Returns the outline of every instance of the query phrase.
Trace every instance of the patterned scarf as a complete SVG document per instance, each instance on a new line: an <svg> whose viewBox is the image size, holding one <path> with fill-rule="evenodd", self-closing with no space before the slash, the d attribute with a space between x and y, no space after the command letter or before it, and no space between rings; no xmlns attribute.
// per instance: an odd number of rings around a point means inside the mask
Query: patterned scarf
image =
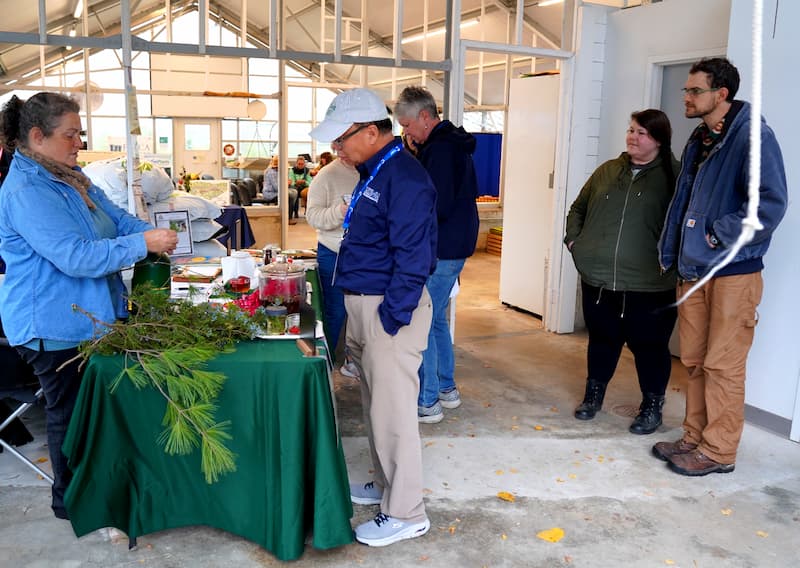
<svg viewBox="0 0 800 568"><path fill-rule="evenodd" d="M67 166L30 149L21 145L17 147L16 151L37 162L58 179L66 183L75 189L79 193L90 210L96 209L96 206L89 197L87 190L92 184L91 180L84 174Z"/></svg>

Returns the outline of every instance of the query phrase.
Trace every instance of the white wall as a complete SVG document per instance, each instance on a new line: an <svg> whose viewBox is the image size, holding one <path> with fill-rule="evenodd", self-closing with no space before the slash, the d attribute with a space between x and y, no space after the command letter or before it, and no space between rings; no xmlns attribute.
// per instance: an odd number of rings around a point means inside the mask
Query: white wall
<svg viewBox="0 0 800 568"><path fill-rule="evenodd" d="M723 53L728 39L728 25L731 0L664 0L663 2L616 11L609 14L606 42L606 62L603 98L603 120L600 127L600 145L599 152L601 161L615 156L624 150L624 134L628 124L630 113L651 106L646 99L649 59L673 56L677 60L683 55L716 50ZM673 144L674 153L679 156L684 141L675 140Z"/></svg>
<svg viewBox="0 0 800 568"><path fill-rule="evenodd" d="M763 300L759 309L760 316L753 347L748 362L747 404L785 418L795 418L791 439L800 440L800 417L796 413L797 388L800 375L800 342L797 329L800 318L800 298L797 293L800 280L800 259L797 248L800 237L800 212L795 195L800 174L800 165L797 160L800 155L800 119L797 112L797 102L800 98L800 76L797 72L798 26L800 22L800 1L764 0L763 29L762 113L775 133L782 150L789 188L789 206L786 216L777 230L765 260ZM737 98L751 100L752 76L751 22L753 9L751 0L733 0L728 41L728 56L740 71L742 82ZM776 21L776 5L779 10Z"/></svg>

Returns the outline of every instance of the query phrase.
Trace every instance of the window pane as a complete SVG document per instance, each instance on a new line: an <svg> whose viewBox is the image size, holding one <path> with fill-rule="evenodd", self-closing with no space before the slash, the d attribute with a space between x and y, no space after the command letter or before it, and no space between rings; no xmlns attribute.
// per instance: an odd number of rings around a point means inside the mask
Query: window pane
<svg viewBox="0 0 800 568"><path fill-rule="evenodd" d="M155 118L156 137L157 138L156 142L157 154L172 155L172 119L162 118Z"/></svg>
<svg viewBox="0 0 800 568"><path fill-rule="evenodd" d="M237 138L237 121L229 119L223 119L221 122L221 138L226 139L233 140Z"/></svg>
<svg viewBox="0 0 800 568"><path fill-rule="evenodd" d="M288 145L288 152L290 157L291 157L290 161L293 165L294 159L298 154L304 154L306 153L311 154L312 151L310 142L308 143L296 143L290 142Z"/></svg>
<svg viewBox="0 0 800 568"><path fill-rule="evenodd" d="M308 140L310 145L310 138L309 133L311 129L311 124L307 122L303 122L299 123L288 123L288 137L290 141L297 141Z"/></svg>
<svg viewBox="0 0 800 568"><path fill-rule="evenodd" d="M257 58L249 58L249 70L251 75L263 75L278 76L278 67L279 63L277 60Z"/></svg>
<svg viewBox="0 0 800 568"><path fill-rule="evenodd" d="M121 151L126 144L125 127L125 118L94 117L92 120L92 140L89 148L96 151Z"/></svg>
<svg viewBox="0 0 800 568"><path fill-rule="evenodd" d="M184 133L185 137L185 150L210 150L211 146L210 135L211 129L209 124L186 124Z"/></svg>
<svg viewBox="0 0 800 568"><path fill-rule="evenodd" d="M289 87L287 100L288 104L288 116L289 120L301 120L308 119L308 114L312 104L311 93L311 88L295 87Z"/></svg>

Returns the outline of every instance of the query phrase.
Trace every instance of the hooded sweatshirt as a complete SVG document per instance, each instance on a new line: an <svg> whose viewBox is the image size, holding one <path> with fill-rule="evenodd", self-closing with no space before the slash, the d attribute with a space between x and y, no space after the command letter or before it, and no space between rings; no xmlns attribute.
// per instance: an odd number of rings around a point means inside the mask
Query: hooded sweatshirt
<svg viewBox="0 0 800 568"><path fill-rule="evenodd" d="M472 156L476 146L476 138L461 127L456 127L448 120L443 120L435 126L425 142L419 147L417 156L433 181L437 194L438 241L437 258L450 260L470 257L474 253L478 232L478 217L476 199L478 194L477 179Z"/></svg>

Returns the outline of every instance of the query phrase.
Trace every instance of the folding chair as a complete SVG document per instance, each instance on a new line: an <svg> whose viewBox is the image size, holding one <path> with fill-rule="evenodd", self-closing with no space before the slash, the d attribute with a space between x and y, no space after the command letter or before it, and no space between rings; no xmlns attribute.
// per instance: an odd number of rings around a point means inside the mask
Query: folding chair
<svg viewBox="0 0 800 568"><path fill-rule="evenodd" d="M13 456L52 484L53 478L20 452L12 446L15 437L25 436L27 430L18 419L31 407L43 398L43 390L40 386L31 368L24 362L10 345L2 332L2 326L0 323L0 361L4 370L0 379L0 403L10 403L10 414L6 417L0 416L3 420L0 424L0 444L5 452Z"/></svg>

